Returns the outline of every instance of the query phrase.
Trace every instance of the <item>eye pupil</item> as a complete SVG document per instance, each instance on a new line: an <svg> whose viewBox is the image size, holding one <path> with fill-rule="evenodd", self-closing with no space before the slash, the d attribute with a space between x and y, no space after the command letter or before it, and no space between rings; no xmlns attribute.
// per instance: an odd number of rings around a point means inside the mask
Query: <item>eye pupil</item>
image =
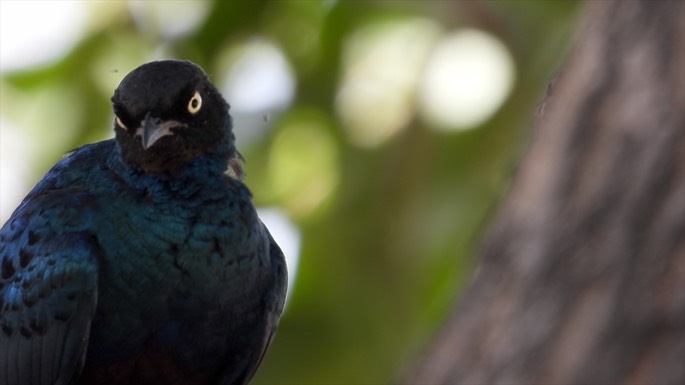
<svg viewBox="0 0 685 385"><path fill-rule="evenodd" d="M199 92L197 91L196 91L190 100L187 107L188 111L192 114L196 114L200 109L202 105L202 98Z"/></svg>

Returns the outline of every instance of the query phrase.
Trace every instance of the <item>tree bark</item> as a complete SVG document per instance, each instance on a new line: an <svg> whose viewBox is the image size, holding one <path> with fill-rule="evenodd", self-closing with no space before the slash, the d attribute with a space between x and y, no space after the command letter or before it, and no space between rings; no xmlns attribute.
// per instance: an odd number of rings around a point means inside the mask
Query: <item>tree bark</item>
<svg viewBox="0 0 685 385"><path fill-rule="evenodd" d="M566 64L542 106L530 144L511 187L483 242L477 273L437 337L406 382L420 384L685 384L685 1L589 1L586 6L577 40Z"/></svg>

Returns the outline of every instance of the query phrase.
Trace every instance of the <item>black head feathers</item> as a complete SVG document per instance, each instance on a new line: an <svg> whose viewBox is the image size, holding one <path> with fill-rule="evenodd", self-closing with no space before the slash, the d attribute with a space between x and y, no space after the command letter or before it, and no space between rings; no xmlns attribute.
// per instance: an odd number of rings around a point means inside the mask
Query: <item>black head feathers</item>
<svg viewBox="0 0 685 385"><path fill-rule="evenodd" d="M115 132L124 160L132 166L146 172L174 172L186 166L199 157L216 157L218 161L226 162L235 155L234 142L228 105L204 72L200 67L188 61L165 60L146 63L126 75L115 91L112 100L115 116Z"/></svg>

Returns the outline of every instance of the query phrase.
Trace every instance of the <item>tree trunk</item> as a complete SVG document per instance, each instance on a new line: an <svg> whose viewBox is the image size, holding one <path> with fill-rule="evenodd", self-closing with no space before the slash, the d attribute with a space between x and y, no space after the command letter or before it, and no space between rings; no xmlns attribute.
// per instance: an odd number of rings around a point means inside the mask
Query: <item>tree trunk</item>
<svg viewBox="0 0 685 385"><path fill-rule="evenodd" d="M685 384L685 1L589 1L587 5L575 47L542 106L529 148L522 160L513 184L484 240L478 271L431 347L406 382L420 384Z"/></svg>

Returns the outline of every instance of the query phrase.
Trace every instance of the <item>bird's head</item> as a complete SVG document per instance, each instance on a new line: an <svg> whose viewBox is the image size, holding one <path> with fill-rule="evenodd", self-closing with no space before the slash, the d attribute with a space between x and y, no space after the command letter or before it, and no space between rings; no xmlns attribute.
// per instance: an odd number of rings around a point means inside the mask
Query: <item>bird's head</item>
<svg viewBox="0 0 685 385"><path fill-rule="evenodd" d="M226 162L236 154L228 105L200 67L188 61L164 60L143 64L125 76L115 91L112 100L115 117L115 135L125 161L135 167L147 172L172 172L185 166L198 157L207 155L215 157Z"/></svg>

